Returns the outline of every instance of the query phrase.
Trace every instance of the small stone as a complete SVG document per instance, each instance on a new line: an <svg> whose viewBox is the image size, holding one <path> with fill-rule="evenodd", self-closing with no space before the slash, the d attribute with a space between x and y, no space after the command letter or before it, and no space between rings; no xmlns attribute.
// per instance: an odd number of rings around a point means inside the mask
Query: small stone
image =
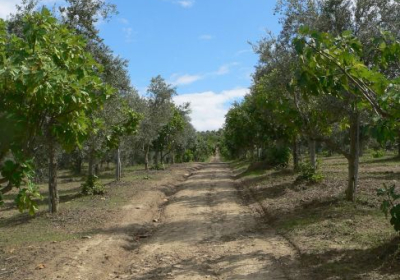
<svg viewBox="0 0 400 280"><path fill-rule="evenodd" d="M154 224L155 223L158 223L160 221L157 219L153 219Z"/></svg>
<svg viewBox="0 0 400 280"><path fill-rule="evenodd" d="M38 264L36 267L37 270L40 270L45 268L46 267L45 264Z"/></svg>
<svg viewBox="0 0 400 280"><path fill-rule="evenodd" d="M82 236L82 239L91 239L93 237L89 236Z"/></svg>

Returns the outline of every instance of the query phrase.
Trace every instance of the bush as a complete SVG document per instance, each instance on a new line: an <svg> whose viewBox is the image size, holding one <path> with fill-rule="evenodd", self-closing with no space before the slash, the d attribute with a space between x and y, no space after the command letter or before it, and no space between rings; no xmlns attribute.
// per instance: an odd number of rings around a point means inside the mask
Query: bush
<svg viewBox="0 0 400 280"><path fill-rule="evenodd" d="M186 162L192 162L194 160L194 156L192 152L193 151L187 150L186 150L184 155L183 157L183 161Z"/></svg>
<svg viewBox="0 0 400 280"><path fill-rule="evenodd" d="M400 232L400 204L396 201L400 198L400 194L395 193L395 184L389 187L388 188L386 184L384 184L382 189L378 189L377 191L377 195L380 196L386 197L383 201L381 205L381 209L387 218L389 214L391 215L390 224L393 225L394 229L396 232Z"/></svg>
<svg viewBox="0 0 400 280"><path fill-rule="evenodd" d="M105 187L98 181L98 177L96 176L88 176L87 180L81 185L82 191L81 189L82 194L87 195L101 195L105 194Z"/></svg>
<svg viewBox="0 0 400 280"><path fill-rule="evenodd" d="M268 149L266 153L266 162L272 166L277 167L287 167L290 157L290 149L286 147L276 147L276 146Z"/></svg>
<svg viewBox="0 0 400 280"><path fill-rule="evenodd" d="M321 182L324 178L324 177L321 172L318 171L318 163L316 168L314 168L311 164L307 162L308 163L300 163L298 169L298 173L300 173L296 179L296 181L306 181L310 183L316 183Z"/></svg>
<svg viewBox="0 0 400 280"><path fill-rule="evenodd" d="M322 156L327 157L331 157L332 156L332 152L328 150L324 150L323 152L322 150Z"/></svg>
<svg viewBox="0 0 400 280"><path fill-rule="evenodd" d="M383 150L376 150L372 153L372 157L375 158L383 158L381 157L385 156L385 151Z"/></svg>
<svg viewBox="0 0 400 280"><path fill-rule="evenodd" d="M163 164L157 163L159 164L156 164L150 167L150 170L165 170L165 168Z"/></svg>

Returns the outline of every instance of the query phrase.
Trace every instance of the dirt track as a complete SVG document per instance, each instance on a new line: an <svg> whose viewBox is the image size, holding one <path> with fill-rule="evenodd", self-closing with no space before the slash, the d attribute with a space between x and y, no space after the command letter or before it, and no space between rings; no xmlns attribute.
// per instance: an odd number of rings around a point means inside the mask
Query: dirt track
<svg viewBox="0 0 400 280"><path fill-rule="evenodd" d="M279 236L259 217L256 204L247 205L241 198L241 191L237 189L228 165L215 160L213 163L205 164L180 185L177 192L167 200L165 196L155 192L144 193L140 198L125 207L125 212L121 219L100 233L76 247L66 251L63 255L49 263L47 269L37 272L33 279L133 279L186 279L190 280L203 279L302 279L297 270L296 253L287 241ZM168 201L164 207L159 208L159 204Z"/></svg>

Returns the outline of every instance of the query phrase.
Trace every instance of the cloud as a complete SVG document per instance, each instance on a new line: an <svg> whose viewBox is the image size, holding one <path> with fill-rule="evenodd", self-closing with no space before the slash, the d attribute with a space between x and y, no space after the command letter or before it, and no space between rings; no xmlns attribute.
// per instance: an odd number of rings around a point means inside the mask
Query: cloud
<svg viewBox="0 0 400 280"><path fill-rule="evenodd" d="M230 66L228 65L225 65L221 66L215 73L214 71L215 75L224 75L229 73L230 71Z"/></svg>
<svg viewBox="0 0 400 280"><path fill-rule="evenodd" d="M244 50L240 50L235 53L235 56L239 56L246 53L250 53L254 51L251 49L242 49Z"/></svg>
<svg viewBox="0 0 400 280"><path fill-rule="evenodd" d="M129 20L128 20L125 18L118 18L118 21L123 24L126 25L130 24L129 23Z"/></svg>
<svg viewBox="0 0 400 280"><path fill-rule="evenodd" d="M195 0L179 0L181 1L176 1L174 2L180 5L180 6L184 8L188 8L192 7L195 3Z"/></svg>
<svg viewBox="0 0 400 280"><path fill-rule="evenodd" d="M179 76L178 74L174 74L171 78L171 84L175 86L186 85L191 84L199 80L203 79L203 76L199 75L192 75L186 74Z"/></svg>
<svg viewBox="0 0 400 280"><path fill-rule="evenodd" d="M206 40L211 40L215 37L213 36L208 34L204 34L200 36L199 35L198 39L208 41Z"/></svg>
<svg viewBox="0 0 400 280"><path fill-rule="evenodd" d="M191 116L192 123L195 128L200 131L215 130L221 129L225 121L225 116L229 109L230 104L234 101L243 98L250 90L246 88L236 88L238 89L226 90L219 93L211 91L196 93L183 94L174 97L174 102L179 105L189 102L192 111Z"/></svg>
<svg viewBox="0 0 400 280"><path fill-rule="evenodd" d="M240 64L236 62L234 62L232 63L226 64L221 66L217 71L210 73L210 75L218 75L216 76L224 75L228 74L231 70L232 67Z"/></svg>
<svg viewBox="0 0 400 280"><path fill-rule="evenodd" d="M23 2L20 0L0 0L0 18L6 19L11 14L17 12L16 5L19 5ZM63 0L44 0L39 3L40 4L44 4L44 5L57 3L58 2L63 2Z"/></svg>
<svg viewBox="0 0 400 280"><path fill-rule="evenodd" d="M130 43L135 41L134 37L137 33L133 31L134 30L130 27L125 27L127 28L122 28L122 30L125 36L125 42Z"/></svg>
<svg viewBox="0 0 400 280"><path fill-rule="evenodd" d="M176 73L172 75L170 79L169 78L170 82L173 86L179 86L188 85L198 81L206 78L220 76L225 75L229 73L231 69L231 67L238 65L240 63L234 62L232 63L223 65L217 70L212 72L208 72L203 74L195 74L193 75L189 74L185 74L181 75Z"/></svg>

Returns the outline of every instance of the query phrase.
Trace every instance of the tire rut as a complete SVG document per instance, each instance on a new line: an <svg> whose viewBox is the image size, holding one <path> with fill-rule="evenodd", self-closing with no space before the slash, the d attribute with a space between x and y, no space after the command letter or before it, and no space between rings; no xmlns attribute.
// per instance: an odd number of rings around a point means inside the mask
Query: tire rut
<svg viewBox="0 0 400 280"><path fill-rule="evenodd" d="M178 192L171 198L163 211L162 222L153 235L132 252L132 261L125 274L111 279L135 279L139 280L150 279L244 279L291 279L284 271L285 265L295 262L297 254L287 242L268 227L260 226L260 219L254 216L252 209L244 205L238 194L229 165L222 163L215 162L203 165L201 169L194 171L180 187Z"/></svg>

